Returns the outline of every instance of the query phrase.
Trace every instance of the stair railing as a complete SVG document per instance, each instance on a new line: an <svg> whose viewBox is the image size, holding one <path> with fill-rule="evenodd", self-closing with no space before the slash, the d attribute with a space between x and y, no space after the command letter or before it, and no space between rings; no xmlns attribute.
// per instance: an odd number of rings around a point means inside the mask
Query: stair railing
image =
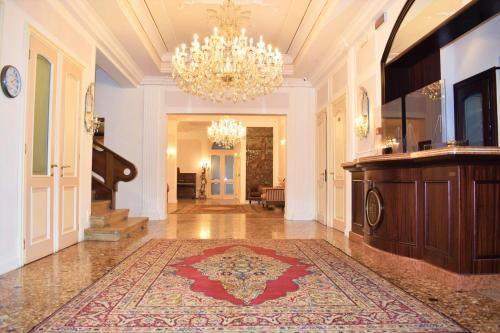
<svg viewBox="0 0 500 333"><path fill-rule="evenodd" d="M116 193L118 189L117 185L119 181L128 182L134 179L137 175L137 169L134 164L95 140L93 142L92 169L93 174L92 181L92 190L94 191L95 199L103 199L111 201L111 208L115 210L116 200Z"/></svg>

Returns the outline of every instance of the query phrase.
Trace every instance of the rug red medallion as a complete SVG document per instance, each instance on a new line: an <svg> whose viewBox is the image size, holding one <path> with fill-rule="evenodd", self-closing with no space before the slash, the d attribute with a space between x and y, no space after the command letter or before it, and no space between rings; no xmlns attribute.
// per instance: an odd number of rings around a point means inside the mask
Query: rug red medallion
<svg viewBox="0 0 500 333"><path fill-rule="evenodd" d="M403 292L324 241L314 240L198 240L186 241L154 240L145 245L97 282L65 305L50 317L33 329L37 332L109 332L113 331L132 332L370 332L465 332L460 326Z"/></svg>

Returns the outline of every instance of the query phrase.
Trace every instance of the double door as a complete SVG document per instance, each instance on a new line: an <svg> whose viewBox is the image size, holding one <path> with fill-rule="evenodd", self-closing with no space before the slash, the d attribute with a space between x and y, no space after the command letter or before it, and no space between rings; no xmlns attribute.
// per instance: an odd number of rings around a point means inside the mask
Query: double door
<svg viewBox="0 0 500 333"><path fill-rule="evenodd" d="M235 177L236 161L234 153L213 153L211 156L210 188L211 198L229 199L233 199L236 195Z"/></svg>
<svg viewBox="0 0 500 333"><path fill-rule="evenodd" d="M79 230L78 208L79 204L79 170L78 165L79 125L79 117L81 106L81 85L82 67L42 37L34 32L30 34L26 121L25 156L24 225L24 239L25 263L31 262L77 242Z"/></svg>

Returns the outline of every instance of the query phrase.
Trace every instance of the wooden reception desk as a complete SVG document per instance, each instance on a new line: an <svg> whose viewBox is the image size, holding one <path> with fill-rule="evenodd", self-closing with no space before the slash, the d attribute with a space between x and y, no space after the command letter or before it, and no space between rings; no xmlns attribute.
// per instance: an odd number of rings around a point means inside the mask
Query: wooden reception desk
<svg viewBox="0 0 500 333"><path fill-rule="evenodd" d="M397 154L360 158L342 166L352 173L352 232L362 235L364 242L376 248L396 254L422 260L456 273L469 274L500 273L500 148L490 147L451 147L406 154ZM369 224L374 222L374 216L380 217L373 226ZM379 215L373 213L379 208Z"/></svg>

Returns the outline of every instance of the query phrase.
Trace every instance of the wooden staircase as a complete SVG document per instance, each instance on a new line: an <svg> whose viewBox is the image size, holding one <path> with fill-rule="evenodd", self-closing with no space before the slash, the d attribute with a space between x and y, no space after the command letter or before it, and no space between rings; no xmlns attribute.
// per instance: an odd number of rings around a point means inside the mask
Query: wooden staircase
<svg viewBox="0 0 500 333"><path fill-rule="evenodd" d="M92 201L90 221L90 227L85 230L85 240L112 241L117 241L124 237L130 237L131 233L147 229L148 217L139 217L129 218L129 209L116 209L116 193L118 189L117 183L121 181L127 182L133 180L137 174L137 169L131 162L125 159L98 142L94 141L93 150L92 169L93 173L92 182Z"/></svg>

